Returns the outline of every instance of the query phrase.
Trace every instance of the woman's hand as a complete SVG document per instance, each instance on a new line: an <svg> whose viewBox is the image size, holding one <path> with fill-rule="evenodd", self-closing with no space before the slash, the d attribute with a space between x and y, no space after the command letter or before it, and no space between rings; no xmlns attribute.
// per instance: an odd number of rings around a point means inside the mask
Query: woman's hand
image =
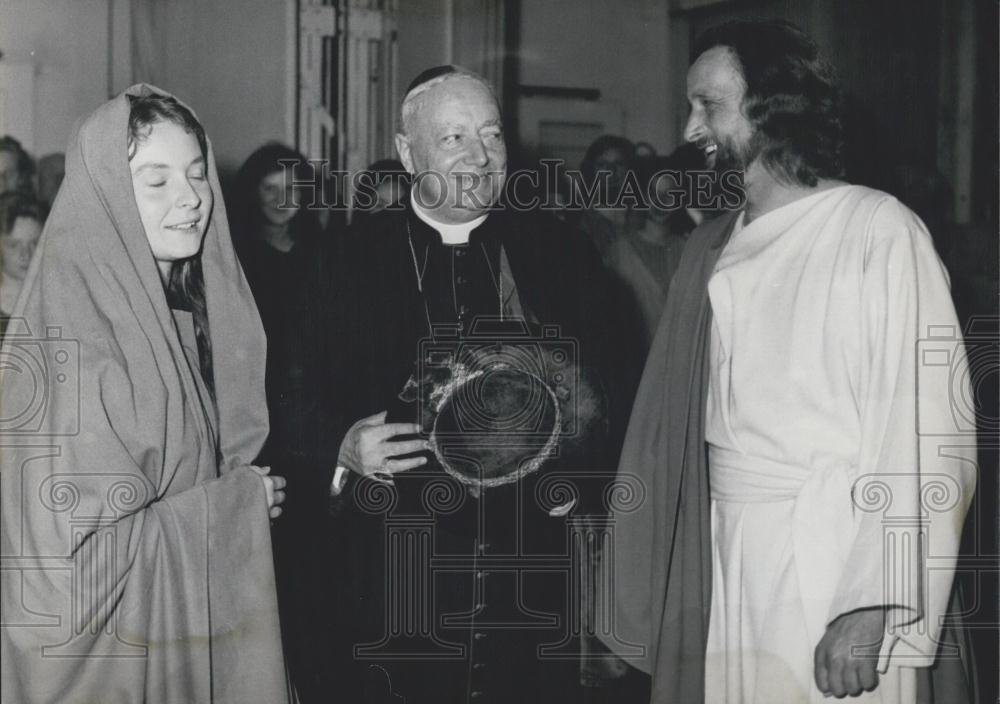
<svg viewBox="0 0 1000 704"><path fill-rule="evenodd" d="M283 490L286 485L286 481L283 477L270 475L270 467L263 467L251 466L251 469L255 471L261 478L264 483L269 516L272 518L278 518L282 513L281 505L285 499L285 493Z"/></svg>

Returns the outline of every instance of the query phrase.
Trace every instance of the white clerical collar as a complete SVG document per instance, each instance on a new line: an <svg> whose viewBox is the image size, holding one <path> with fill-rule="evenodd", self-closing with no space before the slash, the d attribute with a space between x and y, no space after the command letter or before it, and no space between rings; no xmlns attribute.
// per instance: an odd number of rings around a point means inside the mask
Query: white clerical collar
<svg viewBox="0 0 1000 704"><path fill-rule="evenodd" d="M412 207L417 217L440 234L443 243L447 245L459 245L468 243L472 231L486 220L488 213L484 214L469 222L457 224L448 224L439 222L418 204L416 198L411 198Z"/></svg>

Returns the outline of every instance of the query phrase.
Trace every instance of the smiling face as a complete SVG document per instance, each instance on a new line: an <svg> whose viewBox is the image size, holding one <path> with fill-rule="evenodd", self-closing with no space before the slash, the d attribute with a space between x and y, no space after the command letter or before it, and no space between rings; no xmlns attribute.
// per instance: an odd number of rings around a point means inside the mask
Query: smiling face
<svg viewBox="0 0 1000 704"><path fill-rule="evenodd" d="M750 143L754 130L742 109L746 86L741 72L730 50L725 47L715 47L700 55L689 70L687 78L687 95L691 110L684 134L686 140L696 144L704 153L707 165L719 172L730 170L745 171L754 157Z"/></svg>
<svg viewBox="0 0 1000 704"><path fill-rule="evenodd" d="M264 176L260 181L257 188L258 201L261 214L265 222L277 226L288 225L299 211L293 185L286 178L284 170L272 172Z"/></svg>
<svg viewBox="0 0 1000 704"><path fill-rule="evenodd" d="M207 165L196 137L175 123L161 121L154 123L145 138L138 142L130 164L136 202L150 248L162 275L168 275L173 262L197 255L208 224L213 204L213 193L207 178Z"/></svg>
<svg viewBox="0 0 1000 704"><path fill-rule="evenodd" d="M483 214L499 197L505 175L506 151L498 104L489 90L478 81L465 77L455 77L432 87L413 99L419 101L406 126L406 134L397 135L396 144L400 159L409 172L415 176L414 197L440 222L452 224L468 222Z"/></svg>

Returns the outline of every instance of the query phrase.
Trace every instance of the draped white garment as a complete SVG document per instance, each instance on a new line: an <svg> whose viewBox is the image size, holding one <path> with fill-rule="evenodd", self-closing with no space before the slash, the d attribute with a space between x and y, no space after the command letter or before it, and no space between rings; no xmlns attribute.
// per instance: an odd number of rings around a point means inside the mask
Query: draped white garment
<svg viewBox="0 0 1000 704"><path fill-rule="evenodd" d="M841 186L805 197L756 219L732 236L708 285L713 314L706 427L712 497L713 588L706 665L707 704L784 704L825 701L813 680L813 653L828 624L840 615L864 607L888 606L887 629L879 658L880 686L856 702L914 702L915 667L931 665L952 581L958 541L975 482L975 434L959 407L969 399L965 357L945 271L920 220L891 196L862 187Z"/></svg>

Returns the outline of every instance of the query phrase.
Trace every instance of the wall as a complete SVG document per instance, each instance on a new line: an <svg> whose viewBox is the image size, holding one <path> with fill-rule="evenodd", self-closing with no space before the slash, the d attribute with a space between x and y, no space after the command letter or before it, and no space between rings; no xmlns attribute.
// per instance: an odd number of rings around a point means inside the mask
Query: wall
<svg viewBox="0 0 1000 704"><path fill-rule="evenodd" d="M108 0L0 0L0 50L4 51L3 66L30 67L34 75L34 94L30 111L34 123L33 135L15 134L34 155L42 155L55 151L65 151L74 122L100 105L114 88L108 84Z"/></svg>
<svg viewBox="0 0 1000 704"><path fill-rule="evenodd" d="M670 110L669 90L666 78L669 67L669 17L665 0L623 0L616 2L601 0L521 0L519 80L521 84L573 88L595 88L601 91L601 102L622 108L624 134L632 140L649 142L661 153L673 146L679 137L679 130Z"/></svg>
<svg viewBox="0 0 1000 704"><path fill-rule="evenodd" d="M294 0L170 0L170 12L158 17L157 34L163 43L161 49L164 61L156 80L191 105L197 112L213 142L221 172L233 172L255 148L268 141L294 142L294 82L294 37L288 25L294 20Z"/></svg>
<svg viewBox="0 0 1000 704"><path fill-rule="evenodd" d="M399 63L397 106L411 80L425 68L452 62L451 41L451 23L452 3L448 0L401 0L397 17L397 47Z"/></svg>
<svg viewBox="0 0 1000 704"><path fill-rule="evenodd" d="M212 138L222 172L233 171L252 150L267 140L294 140L294 65L288 65L294 58L294 34L288 32L294 0L171 0L168 7L155 1L146 3L121 0L0 0L0 47L5 65L34 65L34 135L27 146L35 155L64 150L74 122L134 81L152 81L192 105ZM152 31L137 36L155 37L158 47L137 47L140 52L151 52L157 58L148 71L130 55L132 24L145 21ZM109 26L113 27L109 49Z"/></svg>

